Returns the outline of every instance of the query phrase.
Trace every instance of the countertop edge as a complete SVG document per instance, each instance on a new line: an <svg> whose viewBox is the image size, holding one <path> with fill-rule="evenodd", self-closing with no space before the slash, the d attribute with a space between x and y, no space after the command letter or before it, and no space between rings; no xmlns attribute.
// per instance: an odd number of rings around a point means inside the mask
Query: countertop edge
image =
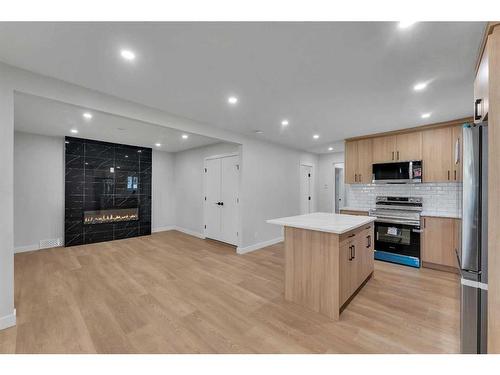
<svg viewBox="0 0 500 375"><path fill-rule="evenodd" d="M309 230L336 234L340 235L349 232L369 223L373 223L376 219L375 217L371 217L367 216L360 224L356 224L345 230L331 230L310 226L297 224L293 224L285 223L281 221L274 219L267 220L266 222L270 224L285 226L296 228Z"/></svg>

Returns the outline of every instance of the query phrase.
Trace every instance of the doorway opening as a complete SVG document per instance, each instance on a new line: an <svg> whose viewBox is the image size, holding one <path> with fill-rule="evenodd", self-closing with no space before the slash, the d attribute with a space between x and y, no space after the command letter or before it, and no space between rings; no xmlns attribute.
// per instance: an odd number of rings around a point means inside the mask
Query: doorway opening
<svg viewBox="0 0 500 375"><path fill-rule="evenodd" d="M334 174L333 195L333 212L339 214L341 208L343 208L345 204L345 200L344 196L345 192L344 187L344 163L333 163Z"/></svg>

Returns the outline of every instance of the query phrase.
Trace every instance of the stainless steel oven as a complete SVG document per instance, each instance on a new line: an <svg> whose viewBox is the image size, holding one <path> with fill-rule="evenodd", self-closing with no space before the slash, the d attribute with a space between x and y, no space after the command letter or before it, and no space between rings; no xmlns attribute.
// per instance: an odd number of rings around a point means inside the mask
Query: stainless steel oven
<svg viewBox="0 0 500 375"><path fill-rule="evenodd" d="M386 197L378 196L376 203L376 208L370 211L370 216L376 216L375 226L374 230L375 234L375 259L397 263L415 267L420 267L420 237L421 233L420 222L420 213L422 209L422 198L416 197Z"/></svg>
<svg viewBox="0 0 500 375"><path fill-rule="evenodd" d="M372 169L373 177L372 182L378 184L397 184L418 183L422 183L422 161L404 161L400 162L378 163L372 164Z"/></svg>

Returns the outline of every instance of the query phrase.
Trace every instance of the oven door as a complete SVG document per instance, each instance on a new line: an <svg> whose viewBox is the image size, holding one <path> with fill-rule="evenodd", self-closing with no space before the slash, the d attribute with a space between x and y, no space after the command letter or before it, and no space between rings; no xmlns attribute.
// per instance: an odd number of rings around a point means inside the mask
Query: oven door
<svg viewBox="0 0 500 375"><path fill-rule="evenodd" d="M417 226L408 224L381 222L375 221L375 250L393 253L400 255L414 257L420 259L420 226Z"/></svg>

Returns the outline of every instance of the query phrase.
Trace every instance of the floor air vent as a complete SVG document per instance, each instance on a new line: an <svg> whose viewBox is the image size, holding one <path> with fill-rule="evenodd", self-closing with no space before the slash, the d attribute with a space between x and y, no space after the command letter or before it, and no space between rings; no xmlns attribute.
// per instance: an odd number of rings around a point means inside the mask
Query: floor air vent
<svg viewBox="0 0 500 375"><path fill-rule="evenodd" d="M42 249L56 247L62 246L62 242L60 238L56 238L58 239L50 239L40 240L39 244L39 248Z"/></svg>

